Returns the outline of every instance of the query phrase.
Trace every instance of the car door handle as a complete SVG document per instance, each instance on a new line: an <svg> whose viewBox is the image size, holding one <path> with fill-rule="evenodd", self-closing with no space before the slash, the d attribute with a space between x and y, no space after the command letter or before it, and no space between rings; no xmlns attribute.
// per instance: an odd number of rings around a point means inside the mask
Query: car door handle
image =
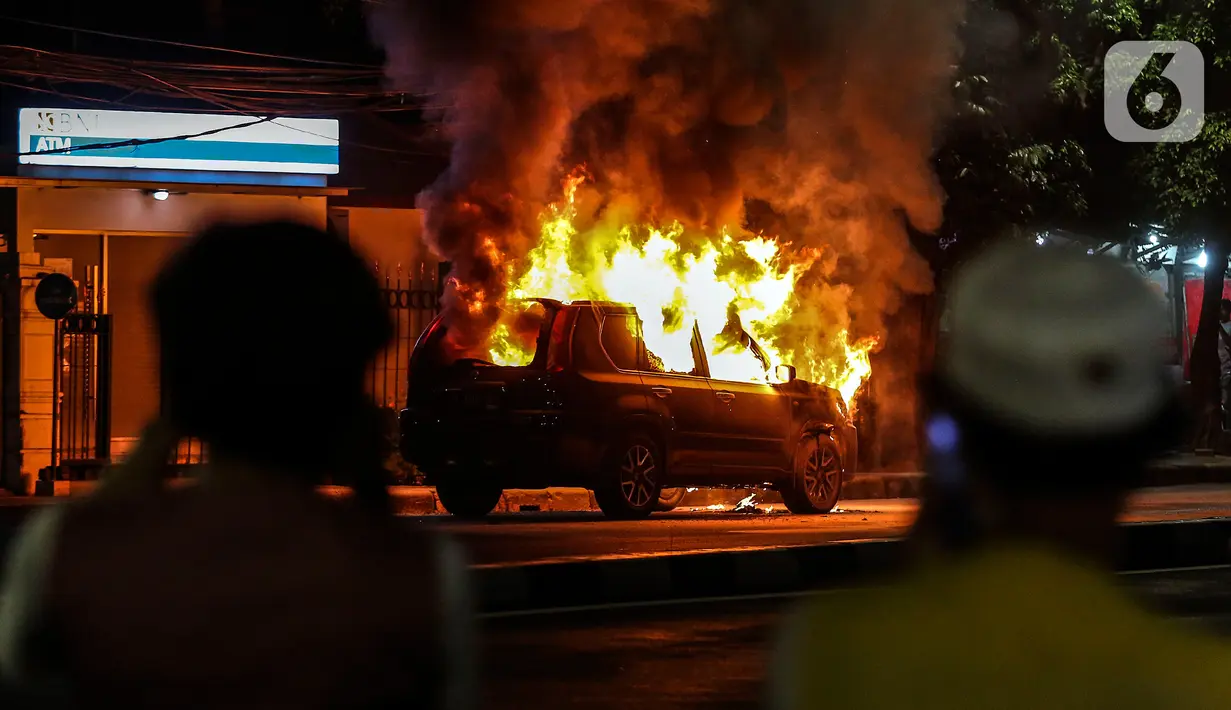
<svg viewBox="0 0 1231 710"><path fill-rule="evenodd" d="M725 391L719 391L715 393L715 394L718 399L724 403L728 403L732 401L735 397L733 393Z"/></svg>
<svg viewBox="0 0 1231 710"><path fill-rule="evenodd" d="M671 389L666 387L657 386L650 389L654 394L660 398L665 398L670 395L671 395L672 391Z"/></svg>

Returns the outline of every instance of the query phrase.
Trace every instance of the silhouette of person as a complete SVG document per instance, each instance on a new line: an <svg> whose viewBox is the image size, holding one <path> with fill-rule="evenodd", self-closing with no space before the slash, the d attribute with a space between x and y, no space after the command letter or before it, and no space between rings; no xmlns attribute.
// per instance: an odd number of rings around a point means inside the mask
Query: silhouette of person
<svg viewBox="0 0 1231 710"><path fill-rule="evenodd" d="M472 623L464 561L455 543L438 535L398 528L392 514L382 462L388 445L379 411L365 394L363 373L392 335L390 316L375 278L345 241L317 229L292 222L218 224L190 240L160 271L151 290L162 368L163 416L151 424L128 460L108 473L93 496L43 510L24 525L10 556L0 628L0 673L25 688L62 688L79 704L134 708L343 707L470 707L475 685L471 660ZM163 481L166 464L181 436L199 437L210 459L192 485L169 487ZM355 494L349 500L325 499L313 487L326 476L351 483Z"/></svg>
<svg viewBox="0 0 1231 710"><path fill-rule="evenodd" d="M898 583L842 598L828 596L807 602L783 624L769 685L769 706L780 710L812 708L1043 708L1214 708L1231 706L1231 685L1223 671L1231 657L1226 643L1141 609L1111 576L1118 545L1117 519L1130 492L1143 481L1148 462L1179 441L1185 416L1158 337L1165 322L1163 305L1139 274L1116 261L1071 250L999 242L963 266L947 292L951 329L929 382L928 477L931 486L913 534L918 560Z"/></svg>

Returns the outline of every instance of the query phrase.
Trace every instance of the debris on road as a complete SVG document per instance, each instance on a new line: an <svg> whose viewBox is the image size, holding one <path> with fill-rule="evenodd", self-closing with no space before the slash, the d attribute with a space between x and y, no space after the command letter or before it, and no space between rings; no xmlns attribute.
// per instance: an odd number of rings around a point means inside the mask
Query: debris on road
<svg viewBox="0 0 1231 710"><path fill-rule="evenodd" d="M739 501L733 509L733 512L742 513L749 513L758 512L756 506L756 493L752 493Z"/></svg>

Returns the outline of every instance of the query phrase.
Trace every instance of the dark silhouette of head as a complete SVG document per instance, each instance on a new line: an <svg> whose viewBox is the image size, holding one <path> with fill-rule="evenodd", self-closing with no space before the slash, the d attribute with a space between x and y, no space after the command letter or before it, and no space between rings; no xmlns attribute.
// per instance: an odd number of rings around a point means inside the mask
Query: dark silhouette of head
<svg viewBox="0 0 1231 710"><path fill-rule="evenodd" d="M958 545L974 544L991 537L1011 537L1044 542L1105 560L1115 548L1116 518L1129 491L1143 482L1148 462L1179 443L1185 428L1184 409L1156 335L1167 321L1161 300L1140 276L1107 257L1006 241L993 243L959 270L948 290L949 330L944 348L938 350L935 371L925 379L930 507L919 517Z"/></svg>
<svg viewBox="0 0 1231 710"><path fill-rule="evenodd" d="M1220 306L1220 321L1224 323L1231 321L1231 300L1222 298Z"/></svg>
<svg viewBox="0 0 1231 710"><path fill-rule="evenodd" d="M330 473L345 475L378 448L380 422L364 390L364 374L371 361L392 336L392 324L380 287L360 257L342 239L310 226L289 221L217 224L195 237L163 267L152 287L152 308L158 328L165 416L182 435L198 437L210 447L211 457L239 459L262 467L295 472L304 477Z"/></svg>

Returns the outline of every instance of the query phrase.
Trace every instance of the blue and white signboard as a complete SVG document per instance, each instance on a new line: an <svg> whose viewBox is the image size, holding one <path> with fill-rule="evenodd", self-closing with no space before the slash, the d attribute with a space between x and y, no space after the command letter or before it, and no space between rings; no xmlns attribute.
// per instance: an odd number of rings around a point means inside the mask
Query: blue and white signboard
<svg viewBox="0 0 1231 710"><path fill-rule="evenodd" d="M30 165L69 167L333 175L339 172L339 131L337 119L268 118L228 115L94 110L25 108L19 112L19 163Z"/></svg>

